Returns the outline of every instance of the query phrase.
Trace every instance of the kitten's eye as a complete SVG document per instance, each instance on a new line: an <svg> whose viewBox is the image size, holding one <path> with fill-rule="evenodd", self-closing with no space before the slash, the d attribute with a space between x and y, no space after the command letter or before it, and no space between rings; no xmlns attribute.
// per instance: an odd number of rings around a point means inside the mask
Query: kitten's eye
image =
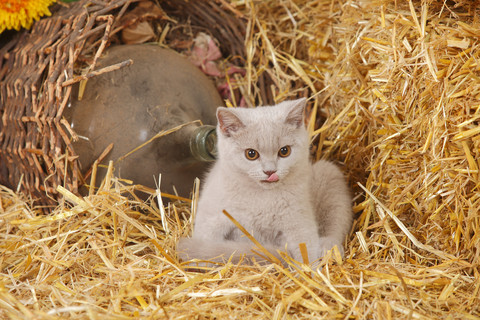
<svg viewBox="0 0 480 320"><path fill-rule="evenodd" d="M248 160L256 160L259 156L259 154L256 150L252 149L248 149L246 150L245 151L245 155Z"/></svg>
<svg viewBox="0 0 480 320"><path fill-rule="evenodd" d="M289 146L285 146L279 149L281 150L278 151L278 155L281 157L288 157L290 155L291 151L291 147Z"/></svg>

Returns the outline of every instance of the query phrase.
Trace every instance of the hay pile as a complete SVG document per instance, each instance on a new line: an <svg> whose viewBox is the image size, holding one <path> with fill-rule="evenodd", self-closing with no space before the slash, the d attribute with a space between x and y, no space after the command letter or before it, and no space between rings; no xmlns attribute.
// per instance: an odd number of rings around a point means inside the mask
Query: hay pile
<svg viewBox="0 0 480 320"><path fill-rule="evenodd" d="M252 102L262 96L255 88L260 75L266 72L275 83L276 101L302 94L312 96L311 131L315 139L315 156L341 161L355 191L357 220L347 242L344 262L329 255L322 262L323 270L311 270L305 266L294 271L277 265L265 267L225 264L198 274L187 270L175 257L175 242L191 231L190 217L196 201L178 200L165 207L154 199L145 203L132 197L134 188L108 175L102 188L82 199L63 189L58 190L65 198L50 215L44 216L22 195L2 187L0 213L0 317L18 319L112 318L119 319L246 318L250 319L367 318L391 319L416 318L480 319L480 194L477 189L479 173L480 67L478 63L480 39L479 7L472 1L281 1L270 0L251 3L222 1L247 19L245 77L236 79L239 88Z"/></svg>

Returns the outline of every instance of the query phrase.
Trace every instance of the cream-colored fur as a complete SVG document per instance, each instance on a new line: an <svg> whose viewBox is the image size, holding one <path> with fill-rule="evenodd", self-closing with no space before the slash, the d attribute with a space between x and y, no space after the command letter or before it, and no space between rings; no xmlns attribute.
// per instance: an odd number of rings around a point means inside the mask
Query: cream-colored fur
<svg viewBox="0 0 480 320"><path fill-rule="evenodd" d="M178 245L179 256L185 260L195 258L214 261L225 260L233 256L233 260L237 261L243 256L250 258L256 255L250 250L256 246L221 212L225 209L264 246L278 257L277 250L283 251L287 250L294 259L302 261L299 244L306 243L311 262L320 258L336 244L343 254L343 242L351 226L352 220L351 199L342 172L330 162L320 161L312 165L309 159L309 138L303 120L303 115L306 99L282 102L275 106L268 106L251 109L241 108L218 108L217 113L218 124L217 128L219 157L206 178L200 196L192 238L181 239ZM259 156L254 160L247 159L245 151L250 149L255 150ZM285 157L280 156L279 149L289 146L291 153ZM256 256L257 261L262 259Z"/></svg>

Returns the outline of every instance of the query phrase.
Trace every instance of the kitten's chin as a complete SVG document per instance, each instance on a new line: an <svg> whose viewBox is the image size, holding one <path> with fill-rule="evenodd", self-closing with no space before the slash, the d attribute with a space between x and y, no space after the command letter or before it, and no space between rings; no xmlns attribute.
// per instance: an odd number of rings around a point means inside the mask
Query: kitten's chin
<svg viewBox="0 0 480 320"><path fill-rule="evenodd" d="M278 180L272 181L266 180L262 180L259 182L266 184L275 184L280 181Z"/></svg>
<svg viewBox="0 0 480 320"><path fill-rule="evenodd" d="M280 180L272 181L264 180L260 180L259 183L259 185L265 189L272 189L279 186L280 184Z"/></svg>

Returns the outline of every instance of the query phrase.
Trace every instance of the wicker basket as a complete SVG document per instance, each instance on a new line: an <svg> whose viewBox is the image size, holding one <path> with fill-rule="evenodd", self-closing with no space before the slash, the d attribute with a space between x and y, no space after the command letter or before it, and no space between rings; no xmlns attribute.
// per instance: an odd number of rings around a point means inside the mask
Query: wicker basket
<svg viewBox="0 0 480 320"><path fill-rule="evenodd" d="M108 1L82 0L69 5L57 5L52 17L36 22L31 30L18 33L5 45L0 49L0 111L2 120L0 126L0 183L31 195L43 205L53 205L57 199L57 186L61 185L76 193L83 182L83 178L78 166L77 157L71 141L75 133L71 131L69 123L62 117L63 111L69 103L73 85L83 79L95 75L95 63L105 48L113 42L119 42L118 32L123 28L119 23L122 16L137 5L138 0L116 0ZM224 56L229 56L234 63L242 65L245 55L244 49L245 21L229 8L222 5L220 1L181 1L160 1L161 8L179 23L186 23L193 29L208 32L219 41ZM261 80L261 100L268 103L272 101L269 82L266 78Z"/></svg>

